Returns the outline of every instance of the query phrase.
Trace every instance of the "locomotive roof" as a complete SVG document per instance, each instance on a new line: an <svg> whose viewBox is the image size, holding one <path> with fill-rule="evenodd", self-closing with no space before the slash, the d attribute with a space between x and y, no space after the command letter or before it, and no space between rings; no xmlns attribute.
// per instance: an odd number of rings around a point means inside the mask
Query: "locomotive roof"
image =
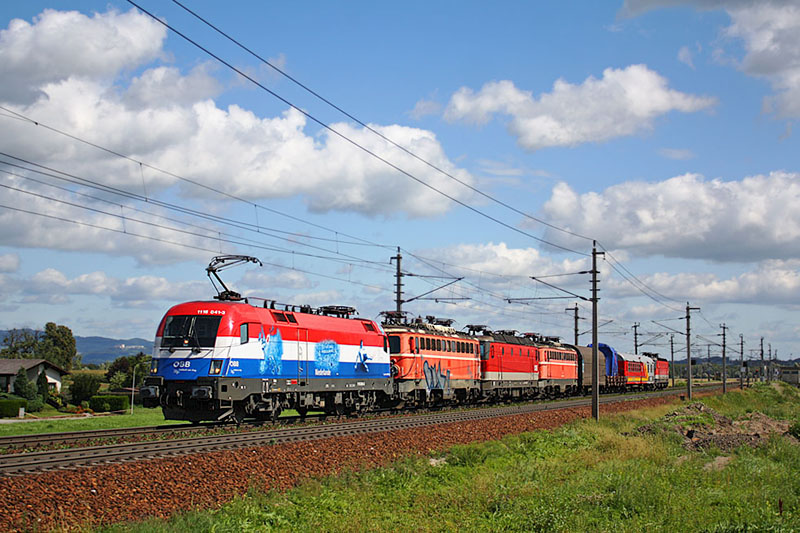
<svg viewBox="0 0 800 533"><path fill-rule="evenodd" d="M624 360L630 362L654 363L654 358L648 356L637 354L630 354L621 352L617 352L618 356Z"/></svg>
<svg viewBox="0 0 800 533"><path fill-rule="evenodd" d="M466 333L458 331L451 327L434 324L425 323L411 324L397 324L385 323L381 326L387 334L394 333L410 333L464 338L465 339L475 339L474 337Z"/></svg>
<svg viewBox="0 0 800 533"><path fill-rule="evenodd" d="M359 331L366 329L366 334L382 335L379 324L367 318L348 318L303 312L298 310L271 309L239 301L189 301L172 306L166 313L159 326L157 336L162 334L166 316L175 315L220 316L221 320L219 335L234 335L234 328L238 328L238 324L244 322L257 322L274 324L283 327L298 327L328 329L333 328L343 331Z"/></svg>

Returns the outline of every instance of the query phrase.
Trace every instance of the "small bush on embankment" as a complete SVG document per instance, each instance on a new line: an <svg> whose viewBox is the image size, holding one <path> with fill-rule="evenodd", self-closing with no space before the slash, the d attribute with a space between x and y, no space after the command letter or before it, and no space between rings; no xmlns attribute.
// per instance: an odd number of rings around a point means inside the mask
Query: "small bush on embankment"
<svg viewBox="0 0 800 533"><path fill-rule="evenodd" d="M28 401L23 398L7 398L5 399L0 399L0 417L17 417L19 412L20 407L27 408Z"/></svg>
<svg viewBox="0 0 800 533"><path fill-rule="evenodd" d="M116 395L98 395L90 398L89 402L89 406L92 411L97 412L122 411L130 408L130 402L128 396Z"/></svg>
<svg viewBox="0 0 800 533"><path fill-rule="evenodd" d="M713 426L721 417L666 415L686 404L668 406L602 417L600 425L586 419L552 431L539 431L479 444L456 447L430 457L410 457L391 466L363 472L349 472L320 480L311 480L288 492L252 492L214 511L193 512L162 521L115 527L113 531L285 531L610 531L617 532L662 531L800 531L800 444L784 436L773 436L756 447L743 445L723 454L717 447L697 448L685 434L688 427ZM734 419L748 411L745 405L764 407L787 420L800 420L800 403L794 390L764 386L702 400L714 404L713 409ZM641 431L643 425L658 428L677 418L670 431ZM774 400L783 405L767 405Z"/></svg>

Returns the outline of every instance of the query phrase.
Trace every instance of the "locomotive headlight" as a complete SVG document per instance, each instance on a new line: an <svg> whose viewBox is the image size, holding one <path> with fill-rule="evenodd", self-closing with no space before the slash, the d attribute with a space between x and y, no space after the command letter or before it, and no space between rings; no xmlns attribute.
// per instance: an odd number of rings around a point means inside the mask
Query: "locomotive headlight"
<svg viewBox="0 0 800 533"><path fill-rule="evenodd" d="M223 364L223 360L212 360L211 363L209 374L212 375L217 375L221 373L222 368Z"/></svg>
<svg viewBox="0 0 800 533"><path fill-rule="evenodd" d="M157 359L153 359L151 360L150 369L150 373L152 374L156 374L158 370L158 361Z"/></svg>

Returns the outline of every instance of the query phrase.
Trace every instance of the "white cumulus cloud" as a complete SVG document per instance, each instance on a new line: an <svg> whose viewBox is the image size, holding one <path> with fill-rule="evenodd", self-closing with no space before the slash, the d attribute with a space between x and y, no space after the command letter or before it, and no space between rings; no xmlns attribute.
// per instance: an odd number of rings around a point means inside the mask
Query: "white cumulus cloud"
<svg viewBox="0 0 800 533"><path fill-rule="evenodd" d="M427 116L439 114L441 112L442 106L440 103L435 101L422 99L417 102L414 108L408 114L417 121Z"/></svg>
<svg viewBox="0 0 800 533"><path fill-rule="evenodd" d="M446 268L451 274L465 276L484 287L513 289L523 284L530 286L534 285L528 276L543 276L576 272L588 268L588 261L583 259L574 260L566 259L558 261L534 248L513 248L502 242L496 243L491 242L476 244L462 244L419 252L421 256L431 260L434 265L440 261L447 264L460 265Z"/></svg>
<svg viewBox="0 0 800 533"><path fill-rule="evenodd" d="M208 283L199 281L181 282L171 281L163 277L149 275L129 278L117 278L100 271L83 274L71 279L57 269L49 268L35 274L28 279L19 280L19 291L24 294L23 301L30 303L67 303L70 296L107 296L116 307L158 307L161 301L171 301L176 299L176 295L180 295L180 299L187 300L198 298L207 298L211 291Z"/></svg>
<svg viewBox="0 0 800 533"><path fill-rule="evenodd" d="M549 220L574 232L595 237L606 246L625 249L636 255L658 255L726 261L752 262L767 259L786 259L800 256L800 175L794 173L774 172L767 175L750 176L739 181L707 180L696 174L688 174L653 183L639 182L625 182L610 187L601 192L577 193L566 183L557 184L543 209Z"/></svg>
<svg viewBox="0 0 800 533"><path fill-rule="evenodd" d="M800 260L768 260L758 264L755 269L727 278L721 278L715 273L680 273L676 274L658 273L639 277L640 280L658 292L679 300L689 300L693 302L736 303L766 305L797 305L800 298ZM607 289L616 297L633 297L641 295L631 285L621 279L613 279L608 281Z"/></svg>
<svg viewBox="0 0 800 533"><path fill-rule="evenodd" d="M14 253L0 255L0 273L14 273L19 269L20 265L20 258L18 254Z"/></svg>
<svg viewBox="0 0 800 533"><path fill-rule="evenodd" d="M121 70L135 67L158 56L167 30L159 23L133 9L123 14L113 10L89 17L76 11L63 12L47 9L35 18L33 24L20 19L11 20L7 29L0 31L0 91L0 99L16 103L29 103L42 95L42 86L63 81L75 76L80 77L111 79Z"/></svg>
<svg viewBox="0 0 800 533"><path fill-rule="evenodd" d="M572 146L589 142L599 142L651 129L656 118L672 111L694 112L711 107L717 101L713 98L697 96L670 89L665 78L643 65L632 65L622 69L605 68L602 79L590 77L577 86L562 79L556 81L551 92L534 99L532 92L520 90L509 80L487 83L477 92L463 86L452 96L445 112L445 119L452 121L463 121L479 125L487 122L496 114L504 114L512 117L507 129L516 137L520 146L531 151L552 146Z"/></svg>
<svg viewBox="0 0 800 533"><path fill-rule="evenodd" d="M620 12L621 16L634 16L653 9L681 5L693 7L700 10L723 9L731 17L731 25L724 29L724 36L742 41L745 53L738 66L747 74L765 78L770 81L776 93L764 100L765 111L774 112L778 117L791 118L800 117L800 4L794 0L764 0L756 2L749 0L626 0Z"/></svg>
<svg viewBox="0 0 800 533"><path fill-rule="evenodd" d="M189 104L216 96L222 89L221 84L210 73L211 68L209 64L203 64L196 67L187 75L183 76L179 69L172 67L159 67L146 70L141 76L134 78L123 96L123 100L128 106L142 108Z"/></svg>

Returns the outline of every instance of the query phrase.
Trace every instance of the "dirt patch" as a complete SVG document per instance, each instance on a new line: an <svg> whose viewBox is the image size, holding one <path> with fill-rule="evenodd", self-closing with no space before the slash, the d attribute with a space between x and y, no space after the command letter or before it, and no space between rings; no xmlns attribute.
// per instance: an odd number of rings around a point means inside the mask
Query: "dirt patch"
<svg viewBox="0 0 800 533"><path fill-rule="evenodd" d="M721 470L733 459L729 456L717 456L714 460L704 465L704 470L708 471L717 470Z"/></svg>
<svg viewBox="0 0 800 533"><path fill-rule="evenodd" d="M795 443L800 444L789 432L791 422L773 419L759 412L755 412L739 420L733 420L700 403L692 403L678 410L671 412L660 419L637 429L641 434L673 431L683 436L685 448L697 450L715 447L724 452L729 452L742 445L754 447L762 445L773 435L780 435ZM709 467L709 469L722 468L725 464Z"/></svg>

